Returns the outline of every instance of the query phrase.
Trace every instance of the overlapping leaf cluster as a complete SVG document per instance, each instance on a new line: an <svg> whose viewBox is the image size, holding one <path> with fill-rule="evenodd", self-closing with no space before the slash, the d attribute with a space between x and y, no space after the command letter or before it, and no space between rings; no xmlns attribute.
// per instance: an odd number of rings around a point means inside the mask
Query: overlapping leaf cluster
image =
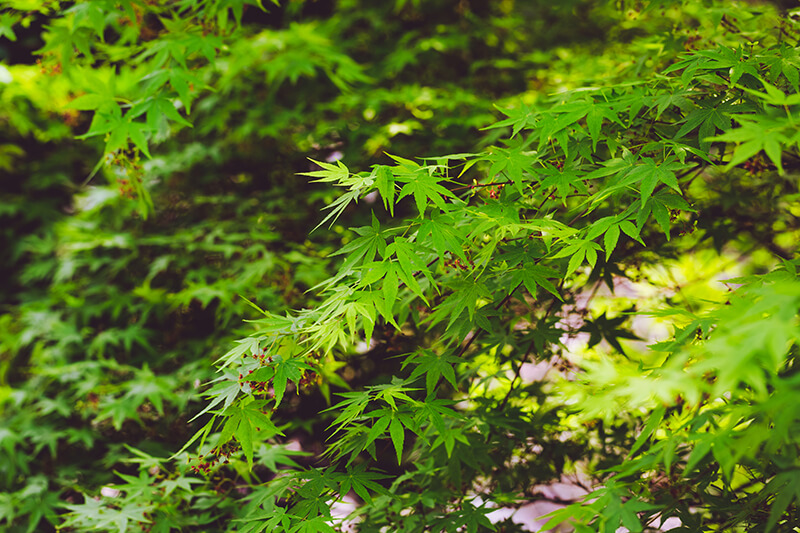
<svg viewBox="0 0 800 533"><path fill-rule="evenodd" d="M383 525L399 530L493 527L484 516L491 509L474 504L476 486L501 487L489 468L518 454L498 442L509 438L524 448L533 436L524 427L539 427L551 404L539 400L518 378L522 364L563 355L553 317L565 312L563 291L575 293L588 271L611 278L616 264L635 264L640 245L661 246L703 216L688 200L704 202L702 182L719 173L741 173L738 167L763 153L777 175L786 174L784 161L796 162L800 137L796 131L798 51L782 41L772 44L692 50L659 74L644 79L561 93L545 102L504 111L508 118L491 127L512 129L508 139L481 152L410 160L392 155L395 163L354 174L341 161L307 174L348 189L332 204L324 225L351 204L377 192L390 219L354 229L354 238L337 253L345 256L338 274L319 287L329 296L319 307L283 317L266 314L253 338L279 361L312 366L321 359L352 353L358 341L371 343L376 331L394 330L409 338L413 347L392 382L338 395L327 451L329 465L282 475L295 494L277 490L270 505L287 498L283 527L328 511L328 504L350 491L340 476L376 460L388 441L405 473L390 487L371 486L381 499L374 501L362 488L361 531L377 530ZM797 461L790 429L796 422L791 349L796 341L797 284L764 287L733 292L729 307L699 316L678 308L692 318L672 340L654 347L670 354L658 365L607 362L604 382L589 371L587 392L655 410L629 453L636 457L599 475L605 486L589 495L590 505L568 507L551 520L577 519L586 531L641 528L675 515L691 530L711 523L772 529L792 516L792 471ZM266 392L271 410L278 408L286 386L275 370L274 392ZM629 333L600 328L598 335L622 352L617 338L636 338ZM251 371L243 353L232 351L222 365ZM517 373L501 396L488 385L501 380L504 368ZM417 215L398 220L391 217L407 197ZM481 365L488 359L502 374L486 375ZM787 263L784 276L794 280L794 263ZM231 403L255 401L244 393ZM492 489L483 498L505 497ZM232 407L216 411L224 420ZM253 445L237 437L245 452Z"/></svg>
<svg viewBox="0 0 800 533"><path fill-rule="evenodd" d="M531 36L516 18L540 8L526 5L519 15L493 3L454 6L449 0L404 6L370 2L286 2L280 7L228 2L9 2L0 7L0 262L4 282L0 288L0 528L10 531L47 531L59 526L79 530L213 530L247 514L240 501L266 478L304 454L285 443L254 443L252 471L233 443L200 460L167 460L197 428L184 423L203 410L200 385L213 377L212 362L249 328L239 320L253 311L240 294L273 311L314 303L315 295L303 293L328 275L330 242L339 247L347 231L307 233L320 206L335 196L329 188L309 188L294 173L310 169L307 156L323 160L345 150L349 161L372 158L388 147L414 154L424 147L441 153L472 147L478 137L466 134L491 121L491 101L517 91L522 73L546 60L521 55L531 42L584 42L567 21L549 26L550 41ZM289 436L301 432L317 442L324 437L313 429L317 413L325 404L308 373L302 403L293 392L300 361L287 361L284 371L244 383L241 390L256 391L285 379L292 412L278 427ZM332 384L343 362L331 358L314 365ZM225 430L241 436L259 427L237 418ZM596 24L580 15L581 25L596 32ZM239 413L252 414L254 407L237 405Z"/></svg>
<svg viewBox="0 0 800 533"><path fill-rule="evenodd" d="M23 528L15 507L33 493L57 523L45 473L22 485L36 455L53 458L97 439L86 420L119 430L142 418L162 424L200 394L191 379L207 375L187 361L181 375L143 355L160 349L167 357L196 344L149 341L155 318L215 303L214 323L225 330L246 304L224 304L233 293L252 295L250 333L217 361L218 374L201 393L206 402L193 419L198 429L180 451L151 445L175 461L133 448L107 454L105 461L120 468L116 485L75 486L62 525L74 530L338 531L345 525L336 504L356 500L349 522L358 531L480 531L519 528L490 516L491 510L548 498L544 486L570 480L590 494L551 515L550 526L569 521L578 531L652 530L671 517L685 530L790 530L798 520L795 356L800 298L796 273L798 134L798 26L791 14L767 7L694 1L594 8L588 29L607 31L618 44L537 52L522 15L528 14L551 39L564 29L514 2L451 9L415 2L380 8L345 1L327 20L294 23L275 30L248 31L244 3L126 4L122 13L94 1L78 3L52 23L43 52L85 84L67 98L72 109L93 112L86 137L103 136L102 171L112 180L131 179L141 216L160 211L148 192L185 171L181 162L208 162L209 154L180 144L191 138L213 155L234 149L233 168L252 164L261 138L278 160L283 149L314 151L313 167L298 172L336 190L312 235L334 235L336 271L322 281L322 265L306 277L318 285L302 298L275 265L295 274L304 260L296 252L280 259L258 243L280 238L236 225L264 223L249 216L258 204L216 197L197 203L232 207L234 215L169 236L101 227L128 224L104 188L89 189L79 214L55 227L60 260L48 263L34 253L26 275L46 291L2 319L22 334L3 340L6 353L33 353L34 383L49 391L67 384L63 395L34 402L32 388L5 387L9 414L4 520ZM656 269L711 252L741 265L739 277L714 302L674 280L661 281ZM670 322L672 333L649 348L630 342L648 334L632 324L643 315ZM355 61L398 25L403 28L402 45L374 65ZM92 271L136 288L98 304ZM87 401L81 429L67 432L53 421L73 416L66 404ZM477 80L471 92L455 88L460 65ZM457 20L419 30L420 18L453 15ZM318 438L305 455L292 450L290 440ZM488 119L489 94L498 92L500 121ZM651 299L629 291L637 281L658 288ZM35 428L37 412L53 423L51 436ZM482 125L473 143L451 133ZM197 261L231 269L218 279ZM34 529L42 518L30 509L19 512ZM260 105L241 104L252 82ZM297 310L291 312L269 287L275 284ZM481 61L478 40L498 55ZM302 1L282 12L289 18L303 10ZM525 377L534 369L546 369L544 380ZM378 159L390 144L402 154ZM353 87L377 83L367 97ZM348 163L326 155L341 147ZM439 70L423 68L431 57L441 61ZM352 36L342 28L376 29ZM519 95L503 98L522 79ZM491 65L497 77L475 74ZM458 104L474 107L464 120ZM287 235L290 223L272 220ZM556 70L574 68L567 81ZM186 279L165 275L177 267ZM13 452L18 441L31 453Z"/></svg>

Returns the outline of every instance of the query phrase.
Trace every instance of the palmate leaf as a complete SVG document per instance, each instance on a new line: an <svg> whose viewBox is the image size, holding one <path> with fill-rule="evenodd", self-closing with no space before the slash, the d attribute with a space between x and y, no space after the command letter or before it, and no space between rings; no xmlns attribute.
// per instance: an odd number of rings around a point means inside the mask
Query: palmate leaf
<svg viewBox="0 0 800 533"><path fill-rule="evenodd" d="M426 423L432 425L435 430L439 435L444 435L448 430L444 419L463 421L465 417L451 408L455 402L444 399L437 399L429 395L424 402L415 407L415 422L419 427Z"/></svg>
<svg viewBox="0 0 800 533"><path fill-rule="evenodd" d="M568 276L577 270L583 263L585 259L589 264L593 269L597 259L597 251L601 249L600 245L588 239L576 239L568 244L553 256L554 259L560 258L569 257L566 274Z"/></svg>
<svg viewBox="0 0 800 533"><path fill-rule="evenodd" d="M366 502L371 503L373 502L370 492L389 496L389 492L381 485L376 482L376 480L386 479L390 476L372 471L367 471L365 464L361 464L345 472L337 475L336 479L339 484L338 492L342 495L347 495L351 489L361 498Z"/></svg>
<svg viewBox="0 0 800 533"><path fill-rule="evenodd" d="M440 378L444 377L452 386L454 389L458 389L454 367L461 359L447 353L438 354L432 350L428 349L424 349L417 352L411 357L404 361L403 367L411 363L416 364L416 366L408 379L412 381L425 374L427 396L431 397Z"/></svg>
<svg viewBox="0 0 800 533"><path fill-rule="evenodd" d="M495 108L508 117L507 118L482 129L491 129L512 126L512 133L511 138L515 137L523 128L534 122L537 113L523 102L520 102L519 108L505 109L498 107L495 103Z"/></svg>
<svg viewBox="0 0 800 533"><path fill-rule="evenodd" d="M338 186L350 188L349 190L338 197L330 204L323 209L331 210L326 217L311 231L313 232L331 219L331 226L338 218L351 202L357 202L361 195L373 186L375 180L369 175L351 174L348 168L340 161L336 161L336 165L309 159L314 163L323 168L323 170L298 173L301 175L318 178L315 182L331 182Z"/></svg>
<svg viewBox="0 0 800 533"><path fill-rule="evenodd" d="M113 426L118 432L122 427L123 423L127 420L133 420L140 421L138 410L139 404L135 404L124 397L108 400L104 402L104 406L95 419L95 423L111 418Z"/></svg>
<svg viewBox="0 0 800 533"><path fill-rule="evenodd" d="M719 104L715 105L711 102L700 101L701 106L686 117L684 123L675 135L676 140L680 138L700 127L698 136L700 149L707 152L712 142L708 138L715 134L717 128L724 132L732 129L732 123L729 113L734 111L735 107L728 104Z"/></svg>
<svg viewBox="0 0 800 533"><path fill-rule="evenodd" d="M128 532L130 524L153 523L147 516L154 510L156 504L143 505L129 503L118 509L110 507L105 500L97 500L84 496L84 504L67 504L62 506L72 512L68 518L62 525L66 527L75 526L81 526L123 533Z"/></svg>
<svg viewBox="0 0 800 533"><path fill-rule="evenodd" d="M367 263L372 262L375 258L376 253L382 257L386 257L387 237L392 231L382 230L378 221L373 212L371 225L353 229L359 236L334 253L333 255L347 255L340 270L346 273L352 268L360 263Z"/></svg>
<svg viewBox="0 0 800 533"><path fill-rule="evenodd" d="M362 451L371 447L376 439L382 438L388 429L390 438L397 454L397 465L401 464L403 453L403 447L405 440L405 428L409 428L413 431L417 431L417 426L414 420L408 411L399 411L395 409L390 409L384 408L371 411L364 416L376 419L365 438L359 443L357 451ZM374 450L369 453L375 456Z"/></svg>
<svg viewBox="0 0 800 533"><path fill-rule="evenodd" d="M584 182L585 176L581 176L576 170L567 168L559 170L547 163L544 169L540 171L545 177L541 182L541 187L551 187L555 186L556 190L564 205L566 205L566 201L569 195L575 192L579 194L588 194L588 190Z"/></svg>
<svg viewBox="0 0 800 533"><path fill-rule="evenodd" d="M411 380L404 380L396 376L393 376L391 383L387 384L371 386L367 388L371 393L374 392L376 400L382 400L391 406L393 410L398 410L396 400L413 403L413 399L405 393L420 390L418 389L406 386Z"/></svg>
<svg viewBox="0 0 800 533"><path fill-rule="evenodd" d="M515 187L520 194L524 193L525 183L525 178L524 173L529 172L538 158L537 153L524 151L532 140L510 149L493 148L485 159L487 162L491 163L488 173L490 179L495 180L501 173L508 177L513 183Z"/></svg>
<svg viewBox="0 0 800 533"><path fill-rule="evenodd" d="M553 106L548 114L543 116L539 126L539 151L543 151L546 147L546 143L552 139L556 139L564 152L564 155L568 157L568 146L566 135L559 135L566 132L565 130L585 117L594 107L594 101L584 99L577 101L573 101Z"/></svg>
<svg viewBox="0 0 800 533"><path fill-rule="evenodd" d="M403 186L398 196L398 201L406 196L412 195L421 217L423 217L429 202L432 202L435 206L444 211L447 209L444 197L455 198L455 195L439 183L447 180L429 173L427 169L421 169L421 171L415 173L412 179ZM398 176L398 180L403 179Z"/></svg>
<svg viewBox="0 0 800 533"><path fill-rule="evenodd" d="M774 49L762 55L758 55L757 59L763 62L769 66L769 81L774 84L778 81L778 77L782 74L790 84L796 93L800 91L800 54L796 48L781 42L777 49L777 56Z"/></svg>
<svg viewBox="0 0 800 533"><path fill-rule="evenodd" d="M280 405L288 382L291 381L297 383L300 381L303 370L314 370L309 364L297 357L285 358L279 354L274 356L274 362L271 364L274 369L273 387L275 396L275 406Z"/></svg>
<svg viewBox="0 0 800 533"><path fill-rule="evenodd" d="M596 151L598 142L601 138L601 129L604 121L608 121L616 123L620 126L625 127L611 104L605 104L595 103L586 115L586 121L592 143L592 150Z"/></svg>
<svg viewBox="0 0 800 533"><path fill-rule="evenodd" d="M730 81L732 85L737 83L743 74L747 73L757 78L759 76L758 69L759 66L756 58L745 58L746 52L742 46L735 50L725 46L720 46L715 50L699 50L696 55L705 57L712 60L703 64L701 68L710 69L721 69L728 70Z"/></svg>
<svg viewBox="0 0 800 533"><path fill-rule="evenodd" d="M219 445L226 443L233 437L238 441L247 461L249 468L253 468L253 454L254 446L261 443L264 439L283 434L262 410L267 402L266 400L252 401L242 407L233 405L224 412L227 418L219 437Z"/></svg>
<svg viewBox="0 0 800 533"><path fill-rule="evenodd" d="M666 185L680 194L680 188L674 171L686 168L688 165L682 164L675 160L674 156L671 156L662 161L658 162L651 158L645 157L640 160L643 164L635 166L629 173L626 180L641 181L640 191L642 206L644 206L659 183Z"/></svg>
<svg viewBox="0 0 800 533"><path fill-rule="evenodd" d="M331 226L335 223L339 216L341 215L351 202L357 202L362 191L355 189L341 195L329 205L324 208L331 210L322 221L313 228L312 232L322 226L331 219Z"/></svg>
<svg viewBox="0 0 800 533"><path fill-rule="evenodd" d="M468 446L470 445L469 440L465 434L464 428L459 426L452 425L447 427L445 431L437 434L436 438L431 446L431 450L437 449L436 448L444 443L446 453L449 459L451 457L457 441Z"/></svg>
<svg viewBox="0 0 800 533"><path fill-rule="evenodd" d="M234 520L237 522L243 522L244 524L236 529L242 533L260 533L264 531L273 532L277 532L286 531L286 528L291 527L292 517L288 515L285 508L277 506L269 506L264 509L254 513L248 513L246 518Z"/></svg>
<svg viewBox="0 0 800 533"><path fill-rule="evenodd" d="M607 318L605 312L593 320L586 320L586 324L579 330L591 333L588 343L588 347L591 348L596 345L602 340L605 340L620 353L625 354L625 352L617 339L641 340L640 338L628 330L619 327L629 318L625 315L611 319Z"/></svg>
<svg viewBox="0 0 800 533"><path fill-rule="evenodd" d="M18 23L22 16L8 13L0 14L0 38L5 38L13 42L17 40L17 38L13 28Z"/></svg>
<svg viewBox="0 0 800 533"><path fill-rule="evenodd" d="M448 323L448 328L455 322L465 309L471 322L475 314L476 307L480 299L491 298L491 293L484 283L471 276L466 276L457 280L453 285L453 293L440 305L438 309L448 309L450 317Z"/></svg>
<svg viewBox="0 0 800 533"><path fill-rule="evenodd" d="M174 381L154 374L145 363L145 365L142 370L137 373L136 379L130 381L128 392L124 395L124 399L134 406L140 406L144 401L149 400L153 405L158 413L163 415L164 411L163 405L165 400L173 402L177 399L174 393L175 385Z"/></svg>
<svg viewBox="0 0 800 533"><path fill-rule="evenodd" d="M350 172L347 166L339 160L334 164L314 160L309 158L309 160L323 169L323 170L299 173L299 175L320 178L314 181L321 182L332 182L342 186L349 186L353 184L350 180Z"/></svg>
<svg viewBox="0 0 800 533"><path fill-rule="evenodd" d="M216 364L220 365L219 368L221 370L235 362L241 360L243 357L255 354L259 347L259 339L254 337L247 337L249 338L241 339L236 341L237 346L233 348L217 360ZM273 317L279 319L281 317Z"/></svg>
<svg viewBox="0 0 800 533"><path fill-rule="evenodd" d="M510 291L522 284L528 291L531 295L535 297L537 293L537 286L542 288L553 295L560 300L563 300L554 284L547 279L550 278L559 278L560 274L555 270L551 268L538 265L527 259L523 264L522 268L514 271L508 286Z"/></svg>
<svg viewBox="0 0 800 533"><path fill-rule="evenodd" d="M468 316L468 323L472 322L475 316L478 302L483 300L488 302L492 296L484 282L475 280L471 275L448 282L448 287L453 291L435 309L433 313L426 320L431 328L448 318L446 329L450 329L458 320L466 309Z"/></svg>
<svg viewBox="0 0 800 533"><path fill-rule="evenodd" d="M383 200L385 209L389 212L392 217L394 216L395 196L397 192L395 179L390 167L382 165L373 169L372 176Z"/></svg>
<svg viewBox="0 0 800 533"><path fill-rule="evenodd" d="M639 231L643 228L645 223L652 214L666 236L667 240L670 240L670 217L669 210L666 204L662 202L660 198L654 198L648 200L643 206L637 215L636 220L636 225Z"/></svg>
<svg viewBox="0 0 800 533"><path fill-rule="evenodd" d="M477 533L480 527L482 532L484 530L497 531L497 526L491 522L487 515L495 510L489 508L484 504L478 507L474 506L472 502L464 502L459 510L449 513L444 517L437 520L433 523L434 530L451 531L464 531L468 533Z"/></svg>
<svg viewBox="0 0 800 533"><path fill-rule="evenodd" d="M233 402L241 391L237 374L229 371L224 371L223 376L212 381L211 383L217 383L202 395L211 399L210 403L199 413L192 418L190 422L198 418L218 405L222 403L222 410L227 409Z"/></svg>
<svg viewBox="0 0 800 533"><path fill-rule="evenodd" d="M430 235L431 247L443 258L448 252L460 258L465 264L469 261L464 251L463 246L464 238L455 227L455 217L448 213L432 212L430 217L424 220L419 230L418 237L419 241Z"/></svg>
<svg viewBox="0 0 800 533"><path fill-rule="evenodd" d="M708 139L712 141L736 142L737 145L730 160L725 168L728 170L755 156L763 150L777 168L780 174L784 173L782 162L782 156L783 146L790 142L791 136L796 134L797 128L792 122L791 117L774 118L770 117L757 117L746 115L734 115L733 118L742 125L723 134Z"/></svg>
<svg viewBox="0 0 800 533"><path fill-rule="evenodd" d="M321 412L343 409L337 417L328 427L328 429L335 428L334 435L343 429L353 421L360 417L369 403L371 396L370 391L355 391L357 392L337 393L337 395L346 399L327 409Z"/></svg>
<svg viewBox="0 0 800 533"><path fill-rule="evenodd" d="M393 263L386 269L391 268L400 280L427 304L428 302L424 295L420 286L415 277L416 273L420 272L427 277L430 278L431 273L427 265L422 259L419 254L419 247L404 237L396 237L392 243L387 246L386 253L389 256L393 255L397 258L397 263Z"/></svg>
<svg viewBox="0 0 800 533"><path fill-rule="evenodd" d="M337 533L337 531L331 524L330 518L327 518L323 516L316 516L312 518L305 518L288 530L288 533Z"/></svg>
<svg viewBox="0 0 800 533"><path fill-rule="evenodd" d="M400 421L403 416L396 413L393 413L391 417L391 421L389 425L389 430L391 439L396 452L398 465L402 464L402 457L405 435L404 424ZM405 414L405 418L410 421L410 417Z"/></svg>

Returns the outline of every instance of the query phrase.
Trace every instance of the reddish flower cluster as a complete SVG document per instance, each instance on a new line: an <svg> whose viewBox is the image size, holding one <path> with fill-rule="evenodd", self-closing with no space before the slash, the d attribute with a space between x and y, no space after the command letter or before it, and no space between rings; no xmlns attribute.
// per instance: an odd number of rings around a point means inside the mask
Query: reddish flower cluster
<svg viewBox="0 0 800 533"><path fill-rule="evenodd" d="M208 474L212 468L219 464L228 464L231 454L238 450L237 444L232 440L217 447L211 449L207 455L200 455L190 467L192 473L199 473ZM191 463L191 458L188 459Z"/></svg>
<svg viewBox="0 0 800 533"><path fill-rule="evenodd" d="M747 170L750 175L755 175L760 174L770 168L770 165L766 162L759 156L757 156L748 160L743 163L743 167Z"/></svg>
<svg viewBox="0 0 800 533"><path fill-rule="evenodd" d="M54 76L62 73L61 63L54 63L56 64L49 63L47 64L43 63L41 59L37 59L36 63L40 68L40 72L45 75Z"/></svg>
<svg viewBox="0 0 800 533"><path fill-rule="evenodd" d="M474 267L474 263L471 259L468 265L464 263L458 258L454 258L451 256L450 258L446 258L443 262L443 265L448 271L452 269L462 270L467 271L470 267Z"/></svg>
<svg viewBox="0 0 800 533"><path fill-rule="evenodd" d="M238 384L239 382L240 387L249 386L253 394L264 394L268 393L269 381L258 381L246 380L244 375L241 373L239 373ZM253 369L248 372L248 375L253 373Z"/></svg>
<svg viewBox="0 0 800 533"><path fill-rule="evenodd" d="M267 355L267 348L263 348L261 352L262 353L252 354L250 357L259 361L262 365L266 363L273 363L273 357Z"/></svg>
<svg viewBox="0 0 800 533"><path fill-rule="evenodd" d="M128 179L121 179L118 181L119 185L119 191L122 196L131 199L135 198L135 189Z"/></svg>
<svg viewBox="0 0 800 533"><path fill-rule="evenodd" d="M500 184L495 187L490 188L488 193L490 198L495 199L497 199L505 186L505 184Z"/></svg>
<svg viewBox="0 0 800 533"><path fill-rule="evenodd" d="M266 394L270 391L268 390L269 382L267 381L261 381L247 380L245 376L241 373L239 373L238 380L240 387L249 386L253 394ZM260 353L253 354L248 356L256 360L262 365L274 362L272 355L267 355L267 348L263 348ZM248 375L253 373L255 371L252 370L248 371ZM247 356L243 356L245 359Z"/></svg>
<svg viewBox="0 0 800 533"><path fill-rule="evenodd" d="M303 373L299 385L302 388L310 387L316 384L318 376L315 372L311 371L307 371Z"/></svg>

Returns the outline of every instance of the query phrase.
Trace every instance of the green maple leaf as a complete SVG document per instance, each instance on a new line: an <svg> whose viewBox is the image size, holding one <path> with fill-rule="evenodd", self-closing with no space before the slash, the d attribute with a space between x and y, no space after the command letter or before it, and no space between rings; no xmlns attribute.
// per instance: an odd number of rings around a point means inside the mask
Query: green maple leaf
<svg viewBox="0 0 800 533"><path fill-rule="evenodd" d="M542 288L553 295L560 300L563 300L556 287L548 278L560 278L560 274L555 270L551 268L538 265L530 261L525 261L521 268L513 272L509 285L509 291L522 284L528 291L531 295L535 297L537 293L537 286Z"/></svg>
<svg viewBox="0 0 800 533"><path fill-rule="evenodd" d="M283 434L262 410L267 402L264 400L259 401L253 401L242 407L232 406L225 411L225 415L228 417L219 437L219 445L228 442L233 436L238 441L245 456L249 467L252 469L254 444L259 443L270 437Z"/></svg>
<svg viewBox="0 0 800 533"><path fill-rule="evenodd" d="M512 109L504 109L495 105L495 108L505 115L507 118L484 128L484 130L512 126L512 132L511 139L524 128L530 124L534 124L534 120L537 115L532 109L523 102L520 102L520 107Z"/></svg>
<svg viewBox="0 0 800 533"><path fill-rule="evenodd" d="M323 413L328 411L342 409L342 411L332 423L328 426L328 430L335 427L334 435L340 431L359 417L360 417L370 401L370 395L369 391L359 391L355 392L337 393L337 395L346 399L323 411Z"/></svg>
<svg viewBox="0 0 800 533"><path fill-rule="evenodd" d="M611 346L624 355L625 352L617 339L621 339L642 340L637 336L628 330L619 327L628 319L625 315L611 319L607 318L605 311L602 315L593 320L586 320L585 324L579 331L590 332L590 338L587 346L591 348L600 343L604 338Z"/></svg>
<svg viewBox="0 0 800 533"><path fill-rule="evenodd" d="M140 470L138 477L128 475L115 471L114 473L127 483L116 485L115 487L125 492L127 496L133 499L141 496L151 494L153 488L152 485L154 480L147 471Z"/></svg>
<svg viewBox="0 0 800 533"><path fill-rule="evenodd" d="M780 74L783 74L796 93L800 91L800 74L797 69L800 68L800 54L797 49L782 42L778 49L778 55L768 54L756 57L760 61L764 61L769 67L769 79L772 83L776 83Z"/></svg>
<svg viewBox="0 0 800 533"><path fill-rule="evenodd" d="M434 212L431 216L422 223L419 230L418 239L422 239L429 236L432 244L432 248L442 257L448 252L460 258L465 263L469 262L463 248L463 244L464 238L455 227L455 220L453 215Z"/></svg>
<svg viewBox="0 0 800 533"><path fill-rule="evenodd" d="M709 139L711 141L720 141L737 142L732 158L724 169L729 170L734 167L753 157L763 150L769 158L776 166L781 174L783 174L782 157L783 148L797 131L789 118L758 117L746 115L734 115L734 119L742 125L740 127Z"/></svg>
<svg viewBox="0 0 800 533"><path fill-rule="evenodd" d="M394 216L394 211L396 188L396 183L390 167L382 165L374 168L372 174L379 192L383 200L385 209L389 212L392 217Z"/></svg>
<svg viewBox="0 0 800 533"><path fill-rule="evenodd" d="M351 489L361 498L366 502L372 503L371 491L378 494L389 495L389 492L382 486L374 481L390 477L388 475L366 471L366 465L361 464L356 467L340 475L339 493L345 495L349 493Z"/></svg>
<svg viewBox="0 0 800 533"><path fill-rule="evenodd" d="M430 279L430 271L426 264L418 254L419 246L402 237L396 237L392 243L387 246L386 251L387 256L395 255L397 261L389 266L400 280L427 304L428 302L424 295L420 286L415 277L416 272L420 272Z"/></svg>
<svg viewBox="0 0 800 533"><path fill-rule="evenodd" d="M407 381L394 376L389 384L378 385L369 387L370 392L375 391L375 399L384 401L391 406L393 410L397 410L396 400L402 400L408 402L414 402L405 392L420 390L406 386Z"/></svg>
<svg viewBox="0 0 800 533"><path fill-rule="evenodd" d="M453 405L454 401L443 399L436 399L429 395L424 402L415 408L416 412L415 417L417 425L427 420L441 436L448 431L445 422L445 418L452 419L462 419L463 417L449 406Z"/></svg>
<svg viewBox="0 0 800 533"><path fill-rule="evenodd" d="M524 151L530 141L510 149L506 149L494 147L486 159L491 164L488 174L491 179L496 179L496 177L502 173L510 179L514 184L516 189L522 194L524 190L525 184L523 173L529 171L538 158L535 154Z"/></svg>
<svg viewBox="0 0 800 533"><path fill-rule="evenodd" d="M404 360L403 367L412 362L417 365L408 379L413 381L425 373L427 395L430 397L435 386L442 376L457 390L457 383L454 369L454 365L459 363L460 359L446 353L442 354L438 354L431 350L425 349L418 352L411 358Z"/></svg>
<svg viewBox="0 0 800 533"><path fill-rule="evenodd" d="M298 358L285 358L280 355L275 355L273 365L274 371L273 386L275 397L275 406L280 405L288 382L291 381L296 383L300 381L303 370L314 370L311 366Z"/></svg>
<svg viewBox="0 0 800 533"><path fill-rule="evenodd" d="M160 488L164 488L164 496L166 497L170 495L174 490L179 488L188 493L193 493L192 484L204 483L202 480L194 477L188 477L180 476L175 479L165 479L157 486Z"/></svg>
<svg viewBox="0 0 800 533"><path fill-rule="evenodd" d="M664 111L674 106L682 110L687 109L691 109L693 105L688 97L692 96L692 91L687 89L679 91L662 94L652 98L652 103L651 107L655 107L657 111L655 119L658 120Z"/></svg>
<svg viewBox="0 0 800 533"><path fill-rule="evenodd" d="M211 383L218 382L202 395L212 399L210 403L199 413L192 418L190 422L196 419L223 402L223 410L228 408L233 402L240 392L241 388L238 382L238 377L235 373L228 371L224 371L224 375L212 381Z"/></svg>
<svg viewBox="0 0 800 533"><path fill-rule="evenodd" d="M623 127L624 125L610 104L603 104L595 103L586 115L586 121L592 143L592 150L596 151L598 142L600 139L600 134L603 121L606 120L616 123Z"/></svg>
<svg viewBox="0 0 800 533"><path fill-rule="evenodd" d="M139 404L135 405L126 398L118 398L104 402L104 407L95 420L96 423L110 418L115 429L119 431L122 427L122 424L128 419L140 421L138 410Z"/></svg>
<svg viewBox="0 0 800 533"><path fill-rule="evenodd" d="M593 269L597 259L597 251L601 249L600 245L588 239L576 239L568 244L552 257L555 259L565 257L569 257L566 276L570 275L582 265L586 259Z"/></svg>
<svg viewBox="0 0 800 533"><path fill-rule="evenodd" d="M254 337L249 337L249 338L238 340L236 342L237 346L233 348L218 359L217 358L216 364L222 363L220 366L220 371L234 362L234 361L238 361L248 355L252 355L256 353L259 347L259 339ZM271 320L279 321L284 320L280 317L270 315L270 316L263 320Z"/></svg>
<svg viewBox="0 0 800 533"><path fill-rule="evenodd" d="M368 263L374 260L376 253L385 258L387 245L386 238L391 232L391 230L382 230L378 221L373 212L371 226L366 226L358 228L353 228L353 231L360 236L350 242L332 255L348 255L340 268L341 272L347 272L356 265L360 263Z"/></svg>
<svg viewBox="0 0 800 533"><path fill-rule="evenodd" d="M258 512L252 512L247 514L246 518L238 519L233 520L236 522L244 522L243 526L236 529L243 533L260 533L263 531L273 532L274 531L281 531L278 526L285 528L290 527L291 521L290 515L287 514L285 508L273 505L266 505L264 510L259 509Z"/></svg>
<svg viewBox="0 0 800 533"><path fill-rule="evenodd" d="M150 401L156 409L158 413L163 415L163 401L165 398L174 402L177 396L172 392L175 388L175 383L161 376L157 376L151 372L146 363L141 372L138 372L136 379L131 381L128 387L128 391L124 397L133 405L139 406L146 400Z"/></svg>
<svg viewBox="0 0 800 533"><path fill-rule="evenodd" d="M289 530L289 533L336 533L337 530L330 524L330 518L323 516L316 516L312 518L306 518Z"/></svg>
<svg viewBox="0 0 800 533"><path fill-rule="evenodd" d="M680 193L679 185L674 171L681 169L686 168L686 165L680 163L675 160L674 156L670 156L663 161L657 162L651 158L646 157L641 159L643 164L635 166L629 173L627 179L635 181L641 180L640 191L642 206L644 206L659 183L663 183L674 190Z"/></svg>
<svg viewBox="0 0 800 533"><path fill-rule="evenodd" d="M406 196L412 195L421 217L423 217L429 201L445 212L447 209L444 197L455 198L455 195L439 183L447 180L429 173L427 169L421 169L421 171L415 173L409 182L403 186L398 196L398 201Z"/></svg>
<svg viewBox="0 0 800 533"><path fill-rule="evenodd" d="M290 457L295 456L308 456L312 455L312 453L289 449L288 444L281 444L279 445L263 443L258 451L259 463L267 467L273 472L278 472L278 465L280 464L299 468L299 465Z"/></svg>
<svg viewBox="0 0 800 533"><path fill-rule="evenodd" d="M675 135L674 139L679 139L699 127L699 131L698 136L700 149L707 152L712 142L708 138L715 134L717 129L724 131L730 130L732 126L731 119L728 113L734 109L733 106L725 104L715 104L714 102L700 101L701 107L695 110L687 116L682 126Z"/></svg>
<svg viewBox="0 0 800 533"><path fill-rule="evenodd" d="M564 205L566 206L567 197L575 191L581 194L588 194L588 190L584 182L585 177L580 176L575 170L566 169L559 170L547 163L545 170L543 168L542 173L545 177L541 182L541 186L546 188L555 186L559 196L560 196Z"/></svg>
<svg viewBox="0 0 800 533"><path fill-rule="evenodd" d="M446 431L439 433L431 446L431 451L444 443L445 449L448 457L451 457L453 451L455 446L455 442L458 441L468 446L470 444L468 439L464 433L464 428L455 426L450 426Z"/></svg>
<svg viewBox="0 0 800 533"><path fill-rule="evenodd" d="M465 310L467 310L469 322L473 321L477 305L479 300L484 299L488 301L492 295L484 283L475 280L471 277L459 278L449 283L449 285L452 291L442 303L437 306L434 312L430 316L428 320L432 325L437 323L446 317L450 317L446 328L448 329L456 322Z"/></svg>
<svg viewBox="0 0 800 533"><path fill-rule="evenodd" d="M22 17L19 15L8 13L0 14L0 40L4 37L11 41L16 41L17 38L13 28L19 21Z"/></svg>

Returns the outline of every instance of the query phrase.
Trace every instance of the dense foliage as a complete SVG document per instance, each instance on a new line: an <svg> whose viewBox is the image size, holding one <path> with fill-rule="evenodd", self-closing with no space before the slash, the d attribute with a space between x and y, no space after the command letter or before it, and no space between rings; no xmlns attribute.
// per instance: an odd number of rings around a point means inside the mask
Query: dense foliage
<svg viewBox="0 0 800 533"><path fill-rule="evenodd" d="M800 286L797 276L800 151L800 14L781 5L706 1L619 3L513 1L291 1L260 4L246 1L11 1L0 10L0 158L3 286L0 315L0 522L7 531L412 531L519 531L522 526L494 511L546 500L558 504L547 525L584 531L655 530L669 520L683 531L793 531L800 526L800 386L796 372ZM579 487L581 496L553 497L553 486Z"/></svg>

